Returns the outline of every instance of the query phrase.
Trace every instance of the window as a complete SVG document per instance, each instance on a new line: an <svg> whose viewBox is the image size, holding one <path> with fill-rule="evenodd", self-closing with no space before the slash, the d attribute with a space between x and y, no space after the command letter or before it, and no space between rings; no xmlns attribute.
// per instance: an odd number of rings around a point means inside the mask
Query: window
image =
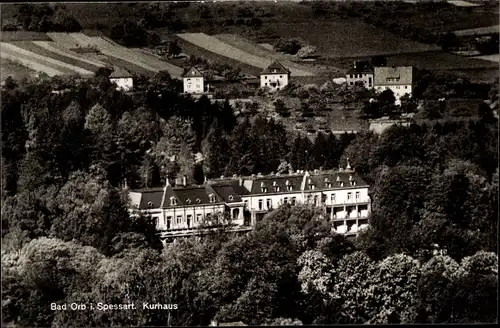
<svg viewBox="0 0 500 328"><path fill-rule="evenodd" d="M216 201L216 200L214 195L212 194L209 195L210 201L212 203Z"/></svg>
<svg viewBox="0 0 500 328"><path fill-rule="evenodd" d="M244 200L244 206L247 207L248 207L248 200Z"/></svg>
<svg viewBox="0 0 500 328"><path fill-rule="evenodd" d="M344 186L344 182L340 182L340 186L343 187Z"/></svg>
<svg viewBox="0 0 500 328"><path fill-rule="evenodd" d="M258 208L259 210L263 210L263 200L259 200L258 203Z"/></svg>
<svg viewBox="0 0 500 328"><path fill-rule="evenodd" d="M228 197L229 201L233 201L233 199L234 199L232 195L231 195Z"/></svg>
<svg viewBox="0 0 500 328"><path fill-rule="evenodd" d="M232 214L232 218L234 219L238 219L239 215L240 208L239 210L239 208L235 208L234 210L233 208Z"/></svg>
<svg viewBox="0 0 500 328"><path fill-rule="evenodd" d="M292 205L296 205L296 197L292 197L291 199L291 203Z"/></svg>
<svg viewBox="0 0 500 328"><path fill-rule="evenodd" d="M148 203L148 208L153 208L153 204L150 200Z"/></svg>
<svg viewBox="0 0 500 328"><path fill-rule="evenodd" d="M272 207L272 199L267 199L266 202L267 209L271 209Z"/></svg>
<svg viewBox="0 0 500 328"><path fill-rule="evenodd" d="M262 191L263 193L267 193L268 192L268 188L266 187L262 187Z"/></svg>
<svg viewBox="0 0 500 328"><path fill-rule="evenodd" d="M408 89L408 86L405 86L405 89Z"/></svg>
<svg viewBox="0 0 500 328"><path fill-rule="evenodd" d="M177 216L176 223L176 224L180 225L178 224L181 224L182 220L182 216Z"/></svg>
<svg viewBox="0 0 500 328"><path fill-rule="evenodd" d="M287 204L288 203L288 199L289 198L285 197L283 202L285 203L283 204Z"/></svg>
<svg viewBox="0 0 500 328"><path fill-rule="evenodd" d="M314 197L314 203L317 207L319 204L319 198L316 194Z"/></svg>
<svg viewBox="0 0 500 328"><path fill-rule="evenodd" d="M355 199L358 200L360 199L360 192L356 192L355 195Z"/></svg>
<svg viewBox="0 0 500 328"><path fill-rule="evenodd" d="M191 204L191 200L190 199L186 199L185 203L186 201L186 204Z"/></svg>
<svg viewBox="0 0 500 328"><path fill-rule="evenodd" d="M280 74L280 78L283 78L282 74L281 76Z"/></svg>
<svg viewBox="0 0 500 328"><path fill-rule="evenodd" d="M172 220L172 216L168 216L166 219L166 226L167 230L170 229L171 229Z"/></svg>
<svg viewBox="0 0 500 328"><path fill-rule="evenodd" d="M201 214L197 214L196 217L196 223L197 223L201 222L202 218L202 215Z"/></svg>
<svg viewBox="0 0 500 328"><path fill-rule="evenodd" d="M192 219L192 215L187 215L187 227L189 228L191 227Z"/></svg>
<svg viewBox="0 0 500 328"><path fill-rule="evenodd" d="M177 205L177 202L175 198L173 197L171 197L171 205L173 206Z"/></svg>
<svg viewBox="0 0 500 328"><path fill-rule="evenodd" d="M331 202L333 205L336 201L336 195L337 194L333 193L331 195Z"/></svg>
<svg viewBox="0 0 500 328"><path fill-rule="evenodd" d="M311 184L310 187L311 190L314 190L315 189L315 185L313 184Z"/></svg>
<svg viewBox="0 0 500 328"><path fill-rule="evenodd" d="M200 88L200 85L196 85L197 88Z"/></svg>
<svg viewBox="0 0 500 328"><path fill-rule="evenodd" d="M287 185L288 191L292 191L293 190L293 186L289 185L288 187Z"/></svg>
<svg viewBox="0 0 500 328"><path fill-rule="evenodd" d="M280 192L280 187L278 186L275 187L276 192Z"/></svg>
<svg viewBox="0 0 500 328"><path fill-rule="evenodd" d="M312 195L308 195L307 200L308 203L310 204L312 201Z"/></svg>
<svg viewBox="0 0 500 328"><path fill-rule="evenodd" d="M267 84L269 83L265 83L265 86L269 85Z"/></svg>
<svg viewBox="0 0 500 328"><path fill-rule="evenodd" d="M352 192L348 192L347 195L347 200L352 200Z"/></svg>
<svg viewBox="0 0 500 328"><path fill-rule="evenodd" d="M352 82L350 82L351 87L354 83Z"/></svg>

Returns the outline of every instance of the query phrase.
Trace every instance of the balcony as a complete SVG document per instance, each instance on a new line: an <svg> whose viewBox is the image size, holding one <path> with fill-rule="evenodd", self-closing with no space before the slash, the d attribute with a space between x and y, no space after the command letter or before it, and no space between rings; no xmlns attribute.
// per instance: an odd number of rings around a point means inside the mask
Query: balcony
<svg viewBox="0 0 500 328"><path fill-rule="evenodd" d="M332 202L331 200L328 200L323 204L327 206L342 205L346 205L365 204L370 203L370 198L368 197L364 198L356 199L346 200L348 199L340 200L336 200Z"/></svg>

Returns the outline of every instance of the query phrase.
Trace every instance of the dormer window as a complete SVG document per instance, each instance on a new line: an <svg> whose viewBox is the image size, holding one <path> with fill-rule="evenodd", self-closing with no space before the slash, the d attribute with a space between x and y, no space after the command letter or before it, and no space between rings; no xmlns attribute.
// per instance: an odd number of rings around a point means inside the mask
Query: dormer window
<svg viewBox="0 0 500 328"><path fill-rule="evenodd" d="M185 200L186 204L191 204L191 200L189 199L187 199Z"/></svg>
<svg viewBox="0 0 500 328"><path fill-rule="evenodd" d="M273 186L277 186L277 182L275 180L273 183Z"/></svg>
<svg viewBox="0 0 500 328"><path fill-rule="evenodd" d="M278 192L280 191L280 187L279 186L275 186L275 191Z"/></svg>
<svg viewBox="0 0 500 328"><path fill-rule="evenodd" d="M352 181L353 179L352 175L349 176L349 181Z"/></svg>
<svg viewBox="0 0 500 328"><path fill-rule="evenodd" d="M286 180L285 184L287 187L290 183L288 180Z"/></svg>
<svg viewBox="0 0 500 328"><path fill-rule="evenodd" d="M329 181L328 177L325 177L324 182L326 183L330 182Z"/></svg>
<svg viewBox="0 0 500 328"><path fill-rule="evenodd" d="M351 183L351 186L355 186L356 184L356 182L354 181L349 182Z"/></svg>
<svg viewBox="0 0 500 328"><path fill-rule="evenodd" d="M288 191L292 191L293 190L293 186L292 185L288 185L288 187L287 185Z"/></svg>
<svg viewBox="0 0 500 328"><path fill-rule="evenodd" d="M211 203L215 202L215 196L212 194L210 194L209 197L209 199Z"/></svg>
<svg viewBox="0 0 500 328"><path fill-rule="evenodd" d="M231 195L228 197L229 201L233 201L234 197Z"/></svg>
<svg viewBox="0 0 500 328"><path fill-rule="evenodd" d="M311 190L314 190L315 189L315 185L313 184L311 184L310 187Z"/></svg>
<svg viewBox="0 0 500 328"><path fill-rule="evenodd" d="M170 200L170 202L171 206L175 206L177 205L177 201L175 197L171 197Z"/></svg>
<svg viewBox="0 0 500 328"><path fill-rule="evenodd" d="M268 188L267 187L263 187L261 188L262 192L263 193L267 193L268 192Z"/></svg>
<svg viewBox="0 0 500 328"><path fill-rule="evenodd" d="M332 188L332 183L330 182L328 182L327 185L328 188Z"/></svg>
<svg viewBox="0 0 500 328"><path fill-rule="evenodd" d="M148 203L148 208L152 208L153 206L153 204L150 200Z"/></svg>
<svg viewBox="0 0 500 328"><path fill-rule="evenodd" d="M337 182L340 181L340 176L337 176L336 180Z"/></svg>
<svg viewBox="0 0 500 328"><path fill-rule="evenodd" d="M342 182L340 182L340 186L343 187L344 185L344 183Z"/></svg>
<svg viewBox="0 0 500 328"><path fill-rule="evenodd" d="M196 200L196 203L201 203L201 201L198 197Z"/></svg>

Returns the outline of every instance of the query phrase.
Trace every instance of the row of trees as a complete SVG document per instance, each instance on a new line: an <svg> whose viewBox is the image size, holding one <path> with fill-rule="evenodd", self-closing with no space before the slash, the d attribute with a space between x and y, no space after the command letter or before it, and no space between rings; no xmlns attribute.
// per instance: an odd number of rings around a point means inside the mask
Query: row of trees
<svg viewBox="0 0 500 328"><path fill-rule="evenodd" d="M79 22L70 14L66 10L65 6L60 4L53 5L45 4L40 5L32 4L23 4L18 6L15 16L17 25L8 25L2 26L2 30L17 30L19 26L24 30L29 31L44 32L79 32L82 28Z"/></svg>
<svg viewBox="0 0 500 328"><path fill-rule="evenodd" d="M209 324L212 318L219 322L242 321L248 324L299 323L312 324L496 322L497 255L489 252L479 252L458 261L438 252L420 259L399 252L379 260L370 258L363 250L340 235L332 234L330 225L320 218L322 214L313 208L284 206L264 218L250 234L238 236L215 233L200 239L190 239L168 245L161 252L148 249L131 249L112 257L105 257L94 248L56 239L42 238L33 240L18 250L2 253L2 309L4 322L30 326L54 326L165 325L181 326ZM101 311L88 309L92 303L95 309L100 301L105 304L135 303L136 310L114 311ZM87 305L87 309L78 311L52 311L49 304L69 304L73 302ZM177 309L153 310L143 309L143 303L177 304Z"/></svg>

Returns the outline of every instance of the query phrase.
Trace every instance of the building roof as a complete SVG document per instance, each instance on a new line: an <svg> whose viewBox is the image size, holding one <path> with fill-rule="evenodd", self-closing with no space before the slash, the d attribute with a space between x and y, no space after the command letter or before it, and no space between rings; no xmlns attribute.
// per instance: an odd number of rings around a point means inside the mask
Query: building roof
<svg viewBox="0 0 500 328"><path fill-rule="evenodd" d="M191 77L195 78L196 77L204 77L204 76L200 70L195 67L191 67L183 76L185 78Z"/></svg>
<svg viewBox="0 0 500 328"><path fill-rule="evenodd" d="M131 73L125 69L120 67L114 67L114 71L110 74L109 78L127 78L132 77Z"/></svg>
<svg viewBox="0 0 500 328"><path fill-rule="evenodd" d="M260 176L253 177L249 179L245 179L244 185L250 194L276 193L276 187L280 188L279 189L278 193L295 192L300 192L303 179L303 174L287 174L285 175L274 175ZM292 186L292 191L288 190L288 186ZM267 192L264 192L263 187L267 188Z"/></svg>
<svg viewBox="0 0 500 328"><path fill-rule="evenodd" d="M247 194L248 192L244 187L237 185L231 184L228 184L224 185L213 185L211 186L212 188L215 192L217 194L222 198L224 202L229 203L241 202L241 195Z"/></svg>
<svg viewBox="0 0 500 328"><path fill-rule="evenodd" d="M290 72L289 70L278 61L274 61L274 62L261 72L261 75L272 74L289 74Z"/></svg>
<svg viewBox="0 0 500 328"><path fill-rule="evenodd" d="M359 187L368 187L368 184L361 179L355 172L350 170L343 171L317 172L319 173L310 172L310 175L306 179L304 189L304 191L313 190L328 190L334 188ZM314 185L314 189L312 189L311 185Z"/></svg>
<svg viewBox="0 0 500 328"><path fill-rule="evenodd" d="M164 191L163 188L155 188L153 189L152 189L140 191L137 191L141 193L141 197L139 207L141 209L156 208L160 208ZM149 204L151 201L151 207Z"/></svg>
<svg viewBox="0 0 500 328"><path fill-rule="evenodd" d="M407 85L412 84L413 80L413 66L400 66L398 67L375 67L374 72L374 86L393 85Z"/></svg>

